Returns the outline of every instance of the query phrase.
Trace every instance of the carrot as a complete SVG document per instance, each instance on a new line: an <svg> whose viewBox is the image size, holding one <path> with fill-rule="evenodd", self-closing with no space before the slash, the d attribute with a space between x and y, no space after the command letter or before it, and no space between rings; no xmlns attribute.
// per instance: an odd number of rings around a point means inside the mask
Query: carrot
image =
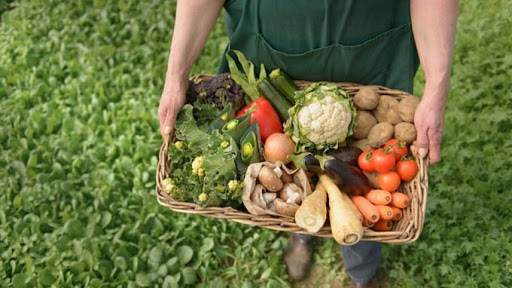
<svg viewBox="0 0 512 288"><path fill-rule="evenodd" d="M379 211L381 220L392 220L394 217L393 209L391 207L383 205L376 205L376 206Z"/></svg>
<svg viewBox="0 0 512 288"><path fill-rule="evenodd" d="M373 189L375 190L370 190L365 196L365 198L369 200L372 204L379 205L386 205L390 203L391 201L391 193L385 190L377 189Z"/></svg>
<svg viewBox="0 0 512 288"><path fill-rule="evenodd" d="M304 200L302 204L298 209L295 214L295 221L298 226L306 230L310 233L315 233L319 231L323 226L326 220L327 216L327 206L326 208L327 196L326 191L322 185L316 185L315 191Z"/></svg>
<svg viewBox="0 0 512 288"><path fill-rule="evenodd" d="M380 219L380 215L378 209L371 203L365 198L362 196L354 196L350 198L357 208L362 214L366 219L374 223Z"/></svg>
<svg viewBox="0 0 512 288"><path fill-rule="evenodd" d="M393 226L393 222L388 220L380 220L375 223L375 224L372 228L373 230L378 231L389 231L391 230Z"/></svg>
<svg viewBox="0 0 512 288"><path fill-rule="evenodd" d="M390 207L393 209L394 213L393 221L398 221L402 219L403 215L402 209L392 206Z"/></svg>
<svg viewBox="0 0 512 288"><path fill-rule="evenodd" d="M405 208L410 204L410 200L408 196L406 194L398 192L394 192L393 194L392 192L392 198L391 205L396 207L399 208Z"/></svg>
<svg viewBox="0 0 512 288"><path fill-rule="evenodd" d="M375 223L372 222L367 220L368 219L364 219L363 222L363 227L369 227L369 228L373 227Z"/></svg>
<svg viewBox="0 0 512 288"><path fill-rule="evenodd" d="M321 184L324 187L328 194L329 208L329 216L332 234L334 238L339 244L346 245L353 245L357 243L362 239L364 230L361 222L358 217L356 209L351 203L350 198L344 193L340 191L338 187L329 176L322 174L319 176Z"/></svg>

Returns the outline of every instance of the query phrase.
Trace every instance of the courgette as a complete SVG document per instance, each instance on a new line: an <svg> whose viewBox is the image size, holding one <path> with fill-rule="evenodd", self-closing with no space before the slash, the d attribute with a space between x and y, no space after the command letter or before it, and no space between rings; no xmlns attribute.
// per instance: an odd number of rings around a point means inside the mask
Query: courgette
<svg viewBox="0 0 512 288"><path fill-rule="evenodd" d="M281 92L293 106L295 103L295 91L299 90L297 86L295 84L289 77L289 76L282 71L278 68L277 68L270 73L269 77L271 82L277 90Z"/></svg>
<svg viewBox="0 0 512 288"><path fill-rule="evenodd" d="M289 116L288 109L293 105L266 79L260 79L257 84L260 94L271 103L274 108L278 114L281 121L284 122L288 120Z"/></svg>

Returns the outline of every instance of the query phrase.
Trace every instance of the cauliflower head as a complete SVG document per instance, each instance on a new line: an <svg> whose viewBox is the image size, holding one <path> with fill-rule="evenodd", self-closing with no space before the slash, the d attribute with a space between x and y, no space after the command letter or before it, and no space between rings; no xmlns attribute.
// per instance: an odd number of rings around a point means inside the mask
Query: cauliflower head
<svg viewBox="0 0 512 288"><path fill-rule="evenodd" d="M353 133L355 126L356 111L352 102L347 93L333 83L322 82L318 82L310 85L301 91L296 92L296 104L290 110L291 123L286 129L292 136L292 138L296 144L296 152L304 152L312 149L325 150L338 147L338 143L342 142Z"/></svg>

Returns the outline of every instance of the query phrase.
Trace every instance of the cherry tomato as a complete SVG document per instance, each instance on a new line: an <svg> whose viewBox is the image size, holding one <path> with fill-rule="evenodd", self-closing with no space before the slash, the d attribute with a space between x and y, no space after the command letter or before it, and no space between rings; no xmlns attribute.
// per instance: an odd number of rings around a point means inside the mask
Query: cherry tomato
<svg viewBox="0 0 512 288"><path fill-rule="evenodd" d="M398 141L397 139L391 139L387 141L385 147L384 145L384 149L389 149L390 147L394 151L395 159L398 162L403 156L407 155L408 151L407 147L406 142L402 141Z"/></svg>
<svg viewBox="0 0 512 288"><path fill-rule="evenodd" d="M398 173L394 171L391 171L383 173L379 173L377 180L380 187L385 190L392 192L398 189L401 181Z"/></svg>
<svg viewBox="0 0 512 288"><path fill-rule="evenodd" d="M371 164L371 158L373 150L366 150L361 153L358 158L358 162L359 168L360 168L364 171L369 172L374 172L375 170Z"/></svg>
<svg viewBox="0 0 512 288"><path fill-rule="evenodd" d="M410 159L406 159L398 162L396 166L397 167L397 171L402 181L409 181L413 179L417 174L419 169L417 164L414 160Z"/></svg>
<svg viewBox="0 0 512 288"><path fill-rule="evenodd" d="M393 154L391 149L389 150L383 149L381 148L376 150L372 153L371 160L371 164L375 171L383 173L386 172L390 171L394 166L396 162L394 154Z"/></svg>

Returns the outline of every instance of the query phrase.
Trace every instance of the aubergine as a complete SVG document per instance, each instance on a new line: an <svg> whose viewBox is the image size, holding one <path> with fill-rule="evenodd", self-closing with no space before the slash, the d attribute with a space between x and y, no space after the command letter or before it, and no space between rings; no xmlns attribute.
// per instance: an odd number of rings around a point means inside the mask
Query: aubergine
<svg viewBox="0 0 512 288"><path fill-rule="evenodd" d="M307 171L319 174L324 172L323 171L319 161L314 154L307 152L295 155L288 155L288 158L294 163L296 167L301 168Z"/></svg>
<svg viewBox="0 0 512 288"><path fill-rule="evenodd" d="M335 150L330 150L326 153L327 155L335 158L336 160L349 163L353 165L357 165L359 155L363 152L362 150L356 147L341 147Z"/></svg>
<svg viewBox="0 0 512 288"><path fill-rule="evenodd" d="M329 176L343 192L347 193L350 196L362 196L369 192L372 189L366 176L360 169L354 166L347 162L340 161L332 157L328 156L318 156L321 167L325 174Z"/></svg>

